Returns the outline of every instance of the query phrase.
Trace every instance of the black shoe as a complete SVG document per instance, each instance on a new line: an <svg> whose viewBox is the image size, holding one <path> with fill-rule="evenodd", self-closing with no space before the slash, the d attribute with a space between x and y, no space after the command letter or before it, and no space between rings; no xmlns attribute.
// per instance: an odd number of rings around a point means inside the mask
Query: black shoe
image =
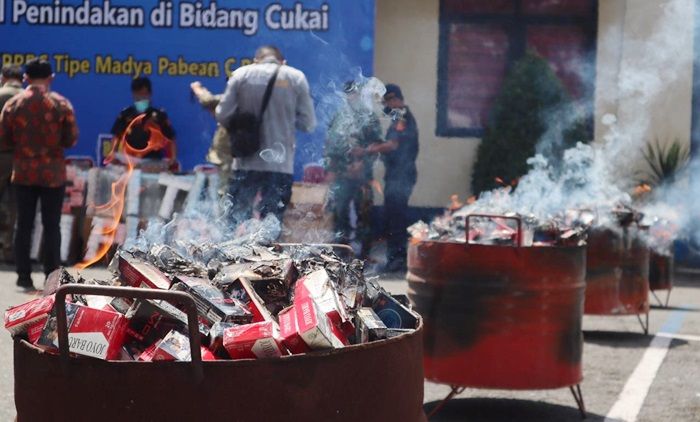
<svg viewBox="0 0 700 422"><path fill-rule="evenodd" d="M31 277L23 277L19 276L17 280L16 285L19 287L28 291L32 291L35 290Z"/></svg>

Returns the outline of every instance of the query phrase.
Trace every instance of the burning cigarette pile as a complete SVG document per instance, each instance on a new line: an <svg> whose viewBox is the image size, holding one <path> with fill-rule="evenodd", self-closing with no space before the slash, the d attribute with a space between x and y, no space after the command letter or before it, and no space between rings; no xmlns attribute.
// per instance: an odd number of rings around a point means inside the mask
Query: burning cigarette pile
<svg viewBox="0 0 700 422"><path fill-rule="evenodd" d="M482 214L484 208L472 205L448 208L443 215L437 217L430 224L420 221L411 226L408 230L413 242L428 241L439 241L489 245L518 245L528 247L559 246L585 246L590 230L608 230L618 233L626 238L635 237L644 241L653 250L660 255L671 256L671 244L676 237L677 227L669 221L648 216L631 206L618 204L611 208L602 208L570 209L550 217L546 220L537 218L533 215L524 215L513 212L507 212L497 215Z"/></svg>
<svg viewBox="0 0 700 422"><path fill-rule="evenodd" d="M545 221L538 219L533 216L526 216L515 213L508 213L501 215L472 214L471 210L466 207L456 211L448 211L442 216L435 218L429 225L421 221L408 228L413 241L444 241L486 245L517 245L530 247L555 246L572 246L585 245L588 229L596 218L592 212L586 211L573 210Z"/></svg>
<svg viewBox="0 0 700 422"><path fill-rule="evenodd" d="M5 326L11 333L51 352L57 352L57 328L54 293L61 284L78 283L183 291L191 295L196 303L203 360L274 358L287 355L342 348L351 345L383 340L414 331L417 327L419 317L403 297L390 295L373 281L364 279L362 261L345 262L328 246L276 246L242 245L233 243L199 245L187 259L174 248L164 245L154 245L147 251L120 251L109 266L114 278L109 281L75 279L65 270L57 270L47 280L44 296L5 311ZM70 353L107 360L186 361L191 359L186 313L165 301L74 295L66 304Z"/></svg>

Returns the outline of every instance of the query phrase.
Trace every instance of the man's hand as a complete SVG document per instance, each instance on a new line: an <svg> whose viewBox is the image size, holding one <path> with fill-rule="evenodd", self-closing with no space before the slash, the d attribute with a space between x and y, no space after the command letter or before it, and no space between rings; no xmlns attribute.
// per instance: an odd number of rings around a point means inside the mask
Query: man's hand
<svg viewBox="0 0 700 422"><path fill-rule="evenodd" d="M365 148L355 146L357 147L353 147L350 151L350 155L353 157L358 158L363 156L367 153L366 152Z"/></svg>
<svg viewBox="0 0 700 422"><path fill-rule="evenodd" d="M391 152L398 149L399 144L398 140L392 139L394 140L387 140L386 142L378 143L373 143L368 146L365 150L367 154L386 153Z"/></svg>
<svg viewBox="0 0 700 422"><path fill-rule="evenodd" d="M210 93L199 81L195 81L190 84L190 87L192 91L197 98L201 98L211 94Z"/></svg>

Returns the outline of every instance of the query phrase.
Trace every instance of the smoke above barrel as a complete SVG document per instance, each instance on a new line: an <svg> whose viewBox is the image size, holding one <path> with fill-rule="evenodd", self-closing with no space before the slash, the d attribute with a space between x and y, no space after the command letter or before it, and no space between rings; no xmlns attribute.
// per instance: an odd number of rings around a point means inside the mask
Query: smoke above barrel
<svg viewBox="0 0 700 422"><path fill-rule="evenodd" d="M680 84L693 63L693 48L692 25L678 24L690 20L683 18L692 7L688 0L676 0L644 7L654 7L657 14L653 28L646 30L650 35L643 38L623 29L631 13L642 13L630 8L621 24L601 29L597 47L598 62L595 70L591 64L575 64L582 80L597 80L595 96L562 108L548 111L546 118L547 129L537 145L537 154L528 160L530 171L518 181L517 187L508 186L480 194L477 200L453 214L460 217L472 213L518 214L540 220L548 220L574 209L592 211L596 216L595 225L613 228L619 223L610 213L618 207L635 207L645 215L645 224L652 225L663 223L664 230L659 231L663 237L689 236L700 240L700 228L696 227L692 217L700 191L700 181L690 176L700 165L700 160L694 159L683 172L671 181L663 180L639 201L634 188L640 183L640 175L648 170L644 155L647 144L659 138L653 129L674 127L664 121L678 119L673 110L668 110L668 116L651 113L668 102L669 87ZM595 130L593 142L585 139L559 157L547 153L562 140L562 127L566 127L585 110L597 110L596 116L582 116L594 120ZM611 52L618 52L617 60L610 60ZM590 78L593 71L598 77Z"/></svg>

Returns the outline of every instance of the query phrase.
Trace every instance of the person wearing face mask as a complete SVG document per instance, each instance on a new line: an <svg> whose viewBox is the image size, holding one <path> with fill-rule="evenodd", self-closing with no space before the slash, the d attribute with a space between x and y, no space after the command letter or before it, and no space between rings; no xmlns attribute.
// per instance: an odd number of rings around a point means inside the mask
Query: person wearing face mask
<svg viewBox="0 0 700 422"><path fill-rule="evenodd" d="M366 104L362 97L362 85L354 81L345 83L344 89L346 102L333 118L329 126L325 149L325 159L329 182L331 182L330 195L337 243L346 244L350 242L352 230L350 219L351 206L353 206L357 220L355 230L355 239L359 241L361 249L360 255L364 260L369 257L371 245L371 210L373 203L372 181L373 173L373 165L378 155L364 153L364 148L374 143L382 143L382 134L380 120L371 108L371 104Z"/></svg>
<svg viewBox="0 0 700 422"><path fill-rule="evenodd" d="M392 120L385 137L386 141L382 143L375 143L364 149L363 154L380 154L385 166L385 181L384 198L385 226L387 234L387 261L386 272L406 271L406 252L408 220L407 215L409 199L417 179L416 161L419 150L418 131L417 122L410 110L405 104L403 95L400 87L394 84L387 84L384 96L385 112Z"/></svg>
<svg viewBox="0 0 700 422"><path fill-rule="evenodd" d="M51 64L47 60L33 59L26 63L24 77L28 84L27 88L6 103L0 115L0 148L13 150L12 180L17 204L17 221L15 237L15 263L18 276L17 285L28 290L33 289L30 254L32 234L38 201L40 203L43 230L43 267L46 276L60 266L60 247L61 243L60 220L65 190L66 170L64 150L76 145L78 133L73 107L67 99L49 89L54 77Z"/></svg>
<svg viewBox="0 0 700 422"><path fill-rule="evenodd" d="M113 125L111 132L115 138L115 146L122 139L136 150L143 150L149 146L150 130L158 130L169 141L166 146L146 153L138 158L157 160L167 160L172 164L175 160L175 132L167 115L164 110L155 108L151 103L152 95L152 85L150 79L143 77L139 77L132 80L131 85L131 91L134 103L121 111ZM130 127L132 121L140 115L146 115L143 121Z"/></svg>

